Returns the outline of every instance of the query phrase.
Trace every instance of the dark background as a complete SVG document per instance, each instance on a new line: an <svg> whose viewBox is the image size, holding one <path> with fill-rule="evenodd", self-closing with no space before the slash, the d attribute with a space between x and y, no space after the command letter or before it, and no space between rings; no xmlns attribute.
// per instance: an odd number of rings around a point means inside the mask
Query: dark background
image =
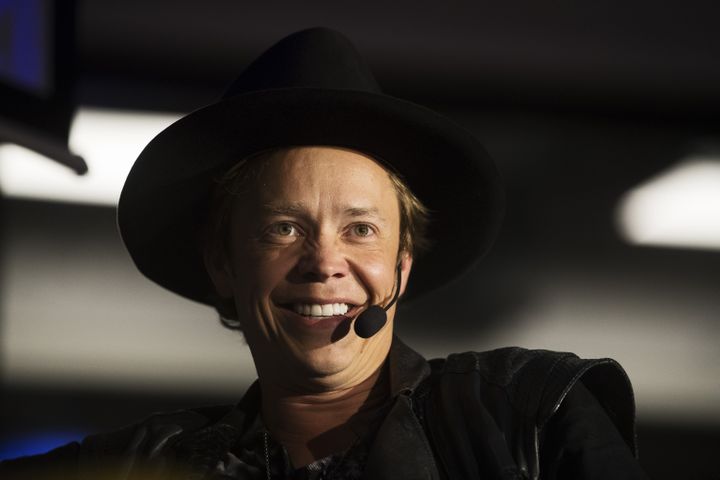
<svg viewBox="0 0 720 480"><path fill-rule="evenodd" d="M614 216L623 193L686 156L720 142L720 40L717 2L566 2L396 1L385 4L334 2L138 1L85 0L78 2L76 102L83 106L185 113L215 100L226 86L257 54L286 34L310 26L329 26L348 35L367 59L387 93L427 105L458 121L481 139L502 170L509 200L506 223L495 249L467 278L406 307L397 321L400 334L427 356L512 344L575 351L585 356L614 356L627 368L637 392L641 461L652 478L719 478L715 457L720 449L720 299L720 252L640 247L627 244L619 235ZM87 365L79 353L65 366L63 356L45 370L71 373L55 376L7 362L2 403L3 440L37 432L83 433L117 427L154 411L236 400L254 375L247 354L193 367L217 341L197 332L213 329L222 335L211 314L162 292L135 273L114 228L112 208L8 199L2 203L3 249L3 348L7 359L18 350L6 342L12 325L34 323L49 348L63 342L77 352L87 348ZM120 354L97 357L99 340L78 327L81 321L107 323L105 340L119 347ZM187 373L188 381L156 382L165 368ZM204 318L174 327L172 315ZM244 350L241 340L231 340L219 348ZM170 343L187 347L165 352Z"/></svg>

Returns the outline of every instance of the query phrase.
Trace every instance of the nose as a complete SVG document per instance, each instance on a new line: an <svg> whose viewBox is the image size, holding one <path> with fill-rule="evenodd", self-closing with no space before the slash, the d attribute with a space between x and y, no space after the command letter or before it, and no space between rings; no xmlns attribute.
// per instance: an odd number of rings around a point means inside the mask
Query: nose
<svg viewBox="0 0 720 480"><path fill-rule="evenodd" d="M349 265L340 245L329 234L319 238L314 242L307 242L303 254L299 260L295 269L297 274L303 281L320 282L325 282L332 278L342 278L349 274Z"/></svg>

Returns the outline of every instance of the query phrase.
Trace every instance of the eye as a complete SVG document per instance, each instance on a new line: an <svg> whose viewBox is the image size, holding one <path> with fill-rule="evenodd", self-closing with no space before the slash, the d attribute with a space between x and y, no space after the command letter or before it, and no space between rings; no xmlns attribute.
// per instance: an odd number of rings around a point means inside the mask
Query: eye
<svg viewBox="0 0 720 480"><path fill-rule="evenodd" d="M294 224L289 222L278 222L273 224L268 228L267 233L270 237L285 239L285 238L290 239L290 238L300 236L300 231L298 227Z"/></svg>
<svg viewBox="0 0 720 480"><path fill-rule="evenodd" d="M359 223L351 226L351 230L352 234L358 237L370 237L375 233L373 228L371 225L364 223Z"/></svg>

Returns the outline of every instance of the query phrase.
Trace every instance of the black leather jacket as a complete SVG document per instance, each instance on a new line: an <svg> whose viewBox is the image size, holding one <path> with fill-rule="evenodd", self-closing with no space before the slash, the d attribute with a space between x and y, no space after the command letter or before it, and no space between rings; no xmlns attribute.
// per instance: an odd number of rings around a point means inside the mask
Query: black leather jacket
<svg viewBox="0 0 720 480"><path fill-rule="evenodd" d="M621 367L611 359L582 360L573 354L510 347L492 351L451 354L447 359L428 361L395 338L389 357L390 387L394 400L375 437L365 466L364 479L460 479L645 478L635 459L634 403L630 382ZM258 412L260 388L253 386L239 405L159 414L117 432L92 436L79 443L72 443L44 455L0 463L0 479L41 478L44 473L61 471L63 480L98 478L124 480L138 478L138 472L161 474L179 463L188 478L203 478Z"/></svg>

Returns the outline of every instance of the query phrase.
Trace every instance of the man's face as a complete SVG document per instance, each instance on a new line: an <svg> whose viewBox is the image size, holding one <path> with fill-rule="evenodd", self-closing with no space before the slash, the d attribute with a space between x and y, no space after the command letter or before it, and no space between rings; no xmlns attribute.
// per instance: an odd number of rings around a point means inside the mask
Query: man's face
<svg viewBox="0 0 720 480"><path fill-rule="evenodd" d="M298 388L319 388L349 386L364 379L382 364L390 347L394 307L388 311L388 325L368 340L356 336L351 326L352 319L371 304L388 304L394 291L397 265L402 267L403 287L407 281L412 261L409 256L398 253L400 220L397 194L385 170L370 158L354 151L325 147L298 147L271 154L248 190L235 201L231 215L227 258L208 267L220 294L234 298L240 322L262 378L274 377L287 384L289 378L299 382Z"/></svg>

